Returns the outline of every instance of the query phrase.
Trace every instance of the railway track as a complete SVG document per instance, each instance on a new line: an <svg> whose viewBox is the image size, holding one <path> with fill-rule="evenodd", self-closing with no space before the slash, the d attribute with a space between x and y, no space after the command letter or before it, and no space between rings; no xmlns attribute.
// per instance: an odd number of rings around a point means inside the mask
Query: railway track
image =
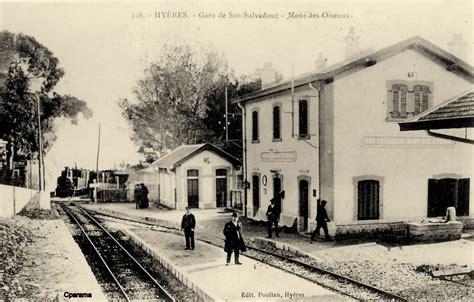
<svg viewBox="0 0 474 302"><path fill-rule="evenodd" d="M405 298L368 284L363 283L357 280L327 270L309 262L304 259L296 259L292 256L278 253L252 245L248 245L248 250L244 255L258 261L278 268L298 276L315 283L349 298L357 300L378 300L401 301L409 301ZM220 247L223 245L223 239L206 235L201 236L197 240ZM157 226L153 223L146 223L130 219L117 218L113 215L105 214L88 210L86 210L102 216L108 216L113 218L119 220L148 227L153 226ZM182 235L175 230L165 227L160 230L154 229L156 231L173 232Z"/></svg>
<svg viewBox="0 0 474 302"><path fill-rule="evenodd" d="M356 300L362 300L407 301L407 299L368 284L366 284L352 278L335 273L310 263L254 246L248 246L248 250L244 255L267 264L277 267L300 277L318 284L324 287Z"/></svg>
<svg viewBox="0 0 474 302"><path fill-rule="evenodd" d="M156 280L119 242L110 232L84 209L77 206L63 205L63 209L71 219L78 226L85 238L92 248L100 261L104 266L109 275L115 283L121 295L118 299L129 301L139 300L146 301L176 301Z"/></svg>

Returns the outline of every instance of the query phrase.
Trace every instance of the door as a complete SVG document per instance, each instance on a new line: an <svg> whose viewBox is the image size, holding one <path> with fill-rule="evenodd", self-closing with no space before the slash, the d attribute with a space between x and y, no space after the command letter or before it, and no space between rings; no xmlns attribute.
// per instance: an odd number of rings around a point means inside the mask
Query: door
<svg viewBox="0 0 474 302"><path fill-rule="evenodd" d="M188 203L188 207L193 208L198 208L199 206L199 171L197 170L188 170L187 173L187 181Z"/></svg>
<svg viewBox="0 0 474 302"><path fill-rule="evenodd" d="M281 199L280 195L281 189L281 179L279 176L275 176L273 179L273 196L275 203L275 204L280 210L280 212L282 208L281 205Z"/></svg>
<svg viewBox="0 0 474 302"><path fill-rule="evenodd" d="M461 216L465 216L469 215L469 179L461 179L446 178L442 179L429 179L428 184L428 217L446 216L446 208L453 206L456 208L456 215Z"/></svg>
<svg viewBox="0 0 474 302"><path fill-rule="evenodd" d="M224 207L226 206L227 194L227 170L225 169L217 169L216 172L216 207Z"/></svg>
<svg viewBox="0 0 474 302"><path fill-rule="evenodd" d="M375 180L364 180L358 182L358 220L366 220L379 219L379 181Z"/></svg>
<svg viewBox="0 0 474 302"><path fill-rule="evenodd" d="M258 175L253 175L252 178L252 191L253 211L253 216L255 216L259 208L260 204L260 190L259 186L260 182L260 179Z"/></svg>
<svg viewBox="0 0 474 302"><path fill-rule="evenodd" d="M308 181L306 180L301 180L299 183L299 215L303 222L302 227L303 225L303 231L309 230L308 229L308 207L309 209L308 202L308 197L309 191L308 193L309 188Z"/></svg>

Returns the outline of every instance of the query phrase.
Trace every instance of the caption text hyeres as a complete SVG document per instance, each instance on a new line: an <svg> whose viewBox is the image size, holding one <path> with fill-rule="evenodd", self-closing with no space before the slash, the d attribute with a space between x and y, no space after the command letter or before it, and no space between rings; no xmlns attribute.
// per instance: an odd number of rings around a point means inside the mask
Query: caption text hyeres
<svg viewBox="0 0 474 302"><path fill-rule="evenodd" d="M232 12L207 12L191 13L187 11L164 11L144 12L138 11L131 14L131 19L264 19L283 20L296 19L300 20L305 19L346 19L354 17L350 14L346 13L323 11L321 12L303 11L289 11L284 13L278 12L256 12L252 11Z"/></svg>
<svg viewBox="0 0 474 302"><path fill-rule="evenodd" d="M289 299L299 299L304 298L304 293L292 292L286 292L282 293L278 292L241 292L241 298L268 298Z"/></svg>

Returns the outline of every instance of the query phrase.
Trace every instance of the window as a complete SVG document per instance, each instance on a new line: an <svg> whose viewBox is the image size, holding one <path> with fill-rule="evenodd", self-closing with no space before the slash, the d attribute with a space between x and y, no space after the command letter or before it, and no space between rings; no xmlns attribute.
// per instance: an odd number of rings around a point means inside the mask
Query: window
<svg viewBox="0 0 474 302"><path fill-rule="evenodd" d="M299 100L298 104L299 120L299 137L307 137L308 135L308 107L307 100Z"/></svg>
<svg viewBox="0 0 474 302"><path fill-rule="evenodd" d="M252 114L252 142L259 142L259 134L258 115L258 111L253 111Z"/></svg>
<svg viewBox="0 0 474 302"><path fill-rule="evenodd" d="M273 140L281 140L281 122L280 105L279 107L278 105L273 107Z"/></svg>
<svg viewBox="0 0 474 302"><path fill-rule="evenodd" d="M387 81L387 116L386 121L399 121L402 119L410 118L423 112L432 107L432 98L433 84L425 81L417 81L396 80L392 81Z"/></svg>
<svg viewBox="0 0 474 302"><path fill-rule="evenodd" d="M414 86L414 98L415 96L414 105L414 113L415 115L420 113L428 109L428 100L429 88L428 86L416 85L418 86Z"/></svg>
<svg viewBox="0 0 474 302"><path fill-rule="evenodd" d="M379 192L380 186L379 181L375 180L363 180L358 182L357 186L358 200L358 214L357 216L358 220L364 220L379 219Z"/></svg>
<svg viewBox="0 0 474 302"><path fill-rule="evenodd" d="M407 93L407 86L405 85L393 85L392 88L392 105L393 103L392 117L406 117Z"/></svg>

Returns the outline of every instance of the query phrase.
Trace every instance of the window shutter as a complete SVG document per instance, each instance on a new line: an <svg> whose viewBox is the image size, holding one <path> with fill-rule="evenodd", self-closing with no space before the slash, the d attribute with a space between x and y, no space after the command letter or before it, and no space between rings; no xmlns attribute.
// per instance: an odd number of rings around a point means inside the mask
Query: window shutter
<svg viewBox="0 0 474 302"><path fill-rule="evenodd" d="M257 111L253 111L252 114L252 140L254 141L258 141L259 137L258 132L258 113Z"/></svg>
<svg viewBox="0 0 474 302"><path fill-rule="evenodd" d="M399 115L399 85L393 85L392 88L392 100L393 106L392 113L392 117L398 117Z"/></svg>
<svg viewBox="0 0 474 302"><path fill-rule="evenodd" d="M279 106L275 106L274 108L273 106L273 139L279 139L281 138L280 131L280 108Z"/></svg>
<svg viewBox="0 0 474 302"><path fill-rule="evenodd" d="M300 100L299 103L299 135L300 137L304 137L308 135L308 115L307 104L307 100Z"/></svg>

